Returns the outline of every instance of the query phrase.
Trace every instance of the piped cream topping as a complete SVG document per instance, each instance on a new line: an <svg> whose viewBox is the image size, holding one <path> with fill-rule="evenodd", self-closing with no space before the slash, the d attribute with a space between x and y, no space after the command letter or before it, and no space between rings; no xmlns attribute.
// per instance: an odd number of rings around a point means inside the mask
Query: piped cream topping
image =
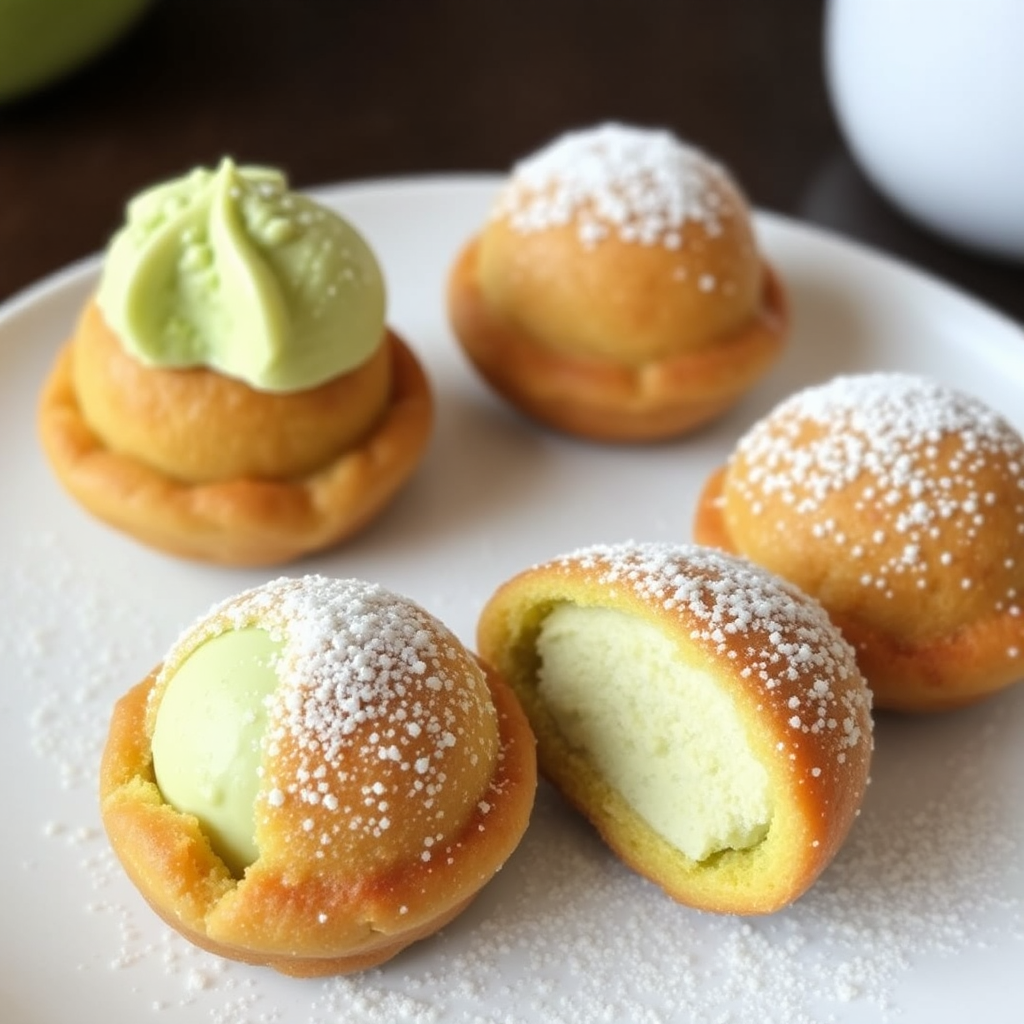
<svg viewBox="0 0 1024 1024"><path fill-rule="evenodd" d="M345 218L305 196L289 190L285 176L273 168L239 167L226 158L215 170L197 168L184 177L146 189L128 204L126 222L108 246L96 301L128 352L144 364L164 368L207 367L262 390L287 392L311 388L362 364L383 341L386 296L382 272L367 242Z"/></svg>

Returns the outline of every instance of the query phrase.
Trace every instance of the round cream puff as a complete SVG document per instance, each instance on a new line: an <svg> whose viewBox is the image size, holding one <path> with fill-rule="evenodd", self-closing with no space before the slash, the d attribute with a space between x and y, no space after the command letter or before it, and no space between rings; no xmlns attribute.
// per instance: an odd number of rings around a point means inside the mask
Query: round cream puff
<svg viewBox="0 0 1024 1024"><path fill-rule="evenodd" d="M447 298L451 327L470 361L496 392L529 416L567 433L603 441L649 441L680 435L716 417L736 403L774 364L784 344L789 318L784 288L777 273L760 254L747 202L729 172L706 155L666 132L608 124L565 135L515 166L481 231L463 247L450 271Z"/></svg>
<svg viewBox="0 0 1024 1024"><path fill-rule="evenodd" d="M876 707L912 712L945 710L974 702L1024 677L1024 556L1024 440L1016 429L979 399L913 373L882 372L842 375L789 397L745 433L727 462L706 483L695 518L695 539L744 555L793 581L821 601L857 652L859 664L872 689Z"/></svg>
<svg viewBox="0 0 1024 1024"><path fill-rule="evenodd" d="M43 386L38 417L43 450L63 487L97 518L152 547L183 557L231 565L269 565L289 561L346 540L381 513L422 460L433 424L433 399L428 379L413 350L384 323L385 285L371 248L345 219L288 189L277 171L238 168L226 160L216 172L201 171L144 192L129 204L127 222L108 247L99 284Z"/></svg>
<svg viewBox="0 0 1024 1024"><path fill-rule="evenodd" d="M382 963L455 918L508 859L527 827L536 788L536 761L533 734L510 688L439 621L409 599L364 581L308 577L274 580L218 604L182 634L158 667L117 701L99 771L101 814L113 849L132 881L159 916L193 943L219 955L302 977L347 973Z"/></svg>

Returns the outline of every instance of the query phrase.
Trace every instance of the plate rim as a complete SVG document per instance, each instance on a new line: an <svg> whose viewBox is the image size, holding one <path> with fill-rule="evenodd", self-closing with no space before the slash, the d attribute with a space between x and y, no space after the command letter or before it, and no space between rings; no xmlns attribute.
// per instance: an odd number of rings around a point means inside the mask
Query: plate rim
<svg viewBox="0 0 1024 1024"><path fill-rule="evenodd" d="M978 313L991 317L1009 332L1018 334L1024 346L1024 323L960 285L901 256L876 247L864 241L798 217L761 207L752 207L751 211L756 229L762 226L810 239L814 244L826 246L849 257L880 265L893 273L909 275L922 284L938 288L953 295ZM508 176L500 173L472 170L357 178L317 184L297 189L319 200L334 203L341 197L350 196L357 200L362 196L371 197L375 194L426 191L449 191L455 188L497 189ZM101 269L103 249L80 257L55 269L13 293L0 303L0 337L9 319L14 318L44 295L64 287L72 287Z"/></svg>
<svg viewBox="0 0 1024 1024"><path fill-rule="evenodd" d="M993 339L1000 352L1013 346L1019 333L1024 344L1024 332L1012 318L1007 318L984 302L920 269L841 235L771 211L754 210L755 222L769 224L787 233L795 245L808 241L816 248L824 245L829 259L854 260L860 265L870 266L871 272L887 276L894 272L910 274L926 290L913 292L908 302L915 308L922 294L930 294L936 286L958 304L967 302L969 313L1008 322L1012 334L1004 338L1002 331ZM486 173L474 173L463 175L406 176L329 184L308 191L312 194L335 196L363 196L386 200L388 193L437 193L467 186L491 188L500 184L503 176ZM5 334L17 334L10 329L19 316L31 313L36 303L51 303L67 297L65 290L82 287L99 270L102 254L94 253L53 272L18 293L17 302L8 300L0 304L0 356Z"/></svg>

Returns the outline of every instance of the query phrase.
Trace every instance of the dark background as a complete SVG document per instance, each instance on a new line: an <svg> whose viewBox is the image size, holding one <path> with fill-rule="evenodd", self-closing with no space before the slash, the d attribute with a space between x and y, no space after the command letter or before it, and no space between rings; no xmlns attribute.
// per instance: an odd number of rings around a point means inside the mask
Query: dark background
<svg viewBox="0 0 1024 1024"><path fill-rule="evenodd" d="M828 102L822 60L823 2L817 0L262 0L158 0L115 49L52 87L0 108L0 301L68 263L101 249L120 222L124 203L132 192L201 164L214 165L222 155L281 166L299 188L357 179L474 170L500 171L567 129L610 119L671 128L729 165L755 205L836 230L908 260L1024 321L1023 269L968 254L927 236L887 206L860 174L844 146Z"/></svg>

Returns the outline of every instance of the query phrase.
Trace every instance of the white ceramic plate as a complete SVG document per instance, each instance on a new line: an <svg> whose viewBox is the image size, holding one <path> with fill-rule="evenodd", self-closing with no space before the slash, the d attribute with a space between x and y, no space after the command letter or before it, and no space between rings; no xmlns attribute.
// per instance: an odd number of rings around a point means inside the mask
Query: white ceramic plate
<svg viewBox="0 0 1024 1024"><path fill-rule="evenodd" d="M0 665L0 776L8 790L3 803L0 1019L11 1024L63 1024L92 1017L107 1024L399 1022L780 1022L1019 1023L1024 990L1024 686L945 718L880 721L872 787L851 839L815 888L792 908L767 919L717 918L680 907L621 866L549 790L542 789L531 829L506 868L462 918L381 969L347 979L295 981L205 955L167 931L128 883L107 848L96 809L96 766L112 701L154 665L180 629L216 600L268 577L265 572L224 570L162 557L94 522L61 492L44 463L35 438L34 411L40 383L97 275L91 259L40 284L0 311ZM435 383L440 418L426 462L395 505L352 545L288 569L373 578L422 602L471 644L477 611L499 582L528 564L592 542L688 537L697 489L747 426L791 390L843 371L896 367L924 372L978 394L1024 429L1024 332L1008 320L919 272L774 215L757 217L762 244L789 284L796 319L792 344L778 369L731 415L697 437L648 448L600 447L557 437L521 419L492 396L468 368L447 329L443 301L445 275L458 247L482 222L496 183L486 176L359 184L319 192L365 231L381 258L390 286L390 320L419 350Z"/></svg>

